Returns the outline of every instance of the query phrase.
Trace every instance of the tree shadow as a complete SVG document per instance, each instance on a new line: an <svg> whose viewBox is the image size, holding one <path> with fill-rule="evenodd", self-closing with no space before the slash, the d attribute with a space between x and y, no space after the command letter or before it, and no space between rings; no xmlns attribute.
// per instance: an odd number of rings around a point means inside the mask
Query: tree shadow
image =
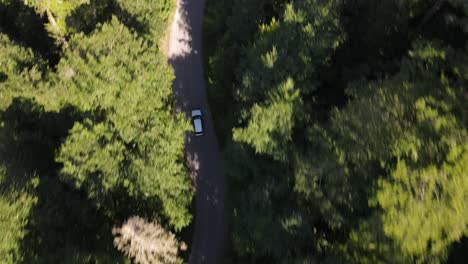
<svg viewBox="0 0 468 264"><path fill-rule="evenodd" d="M450 247L448 256L446 264L460 264L465 263L467 258L468 258L468 237L464 236L457 242L453 243Z"/></svg>
<svg viewBox="0 0 468 264"><path fill-rule="evenodd" d="M200 51L200 47L195 47L195 44L201 45L201 40L199 39L194 40L193 37L198 35L193 30L192 25L198 22L196 16L188 12L190 3L190 1L182 0L178 2L179 7L176 12L176 17L173 23L177 23L177 27L179 28L177 36L172 36L170 45L171 49L169 56L169 63L172 67L174 71L175 77L173 84L173 92L176 99L176 112L180 112L188 114L191 108L196 107L192 104L196 103L193 97L194 97L193 87L186 85L197 82L197 80L193 80L193 74L190 73L191 65L197 62L197 57L201 57Z"/></svg>
<svg viewBox="0 0 468 264"><path fill-rule="evenodd" d="M15 98L10 106L0 114L1 123L0 132L0 163L6 169L4 178L0 185L0 190L11 189L19 192L24 191L37 198L37 202L30 210L25 230L26 234L19 243L21 258L20 263L93 263L99 260L108 263L120 263L124 260L113 247L112 242L110 220L89 201L83 193L72 189L60 180L57 174L60 165L55 162L55 154L74 123L89 114L80 112L76 108L69 106L58 112L46 112L44 108L30 99L22 98ZM28 187L34 177L38 179L38 183L32 188Z"/></svg>
<svg viewBox="0 0 468 264"><path fill-rule="evenodd" d="M37 187L38 202L31 210L27 227L27 234L21 242L20 250L24 255L24 264L29 263L124 263L123 257L113 246L113 238L110 231L112 227L111 221L102 211L97 209L92 202L87 199L85 194L71 188L55 177L40 175L40 183Z"/></svg>
<svg viewBox="0 0 468 264"><path fill-rule="evenodd" d="M50 36L45 27L47 19L38 15L33 8L26 6L23 1L7 1L7 3L3 2L0 2L0 32L5 33L11 39L25 47L30 48L46 59L51 67L57 64L60 58L59 55L60 48L56 44L55 40Z"/></svg>
<svg viewBox="0 0 468 264"><path fill-rule="evenodd" d="M56 148L60 145L62 139L68 134L68 130L73 126L75 120L79 119L82 114L72 107L67 107L63 109L58 113L50 112L45 112L44 108L32 100L24 98L15 98L11 104L4 112L0 113L0 117L3 123L1 130L2 141L0 147L0 160L4 163L16 166L20 166L27 170L34 171L38 173L48 173L54 170L57 166L54 161L54 156Z"/></svg>
<svg viewBox="0 0 468 264"><path fill-rule="evenodd" d="M93 32L98 24L102 24L108 22L112 19L112 16L116 16L118 20L131 30L141 36L143 36L150 33L150 29L148 25L139 21L137 17L126 10L115 0L91 0L89 3L81 5L72 12L66 19L67 26L74 32L82 32L85 34L89 34Z"/></svg>
<svg viewBox="0 0 468 264"><path fill-rule="evenodd" d="M5 3L0 1L0 32L5 33L12 40L27 48L31 48L35 52L41 55L48 63L50 67L54 67L60 60L61 47L54 38L50 35L45 26L48 22L47 17L38 15L32 7L25 5L23 1L8 1ZM92 33L95 29L97 25L110 21L112 16L116 16L122 23L140 36L144 36L150 33L150 26L140 21L137 17L126 10L115 0L92 0L87 4L83 4L74 10L71 15L66 18L66 22L71 34L82 32L86 34Z"/></svg>
<svg viewBox="0 0 468 264"><path fill-rule="evenodd" d="M326 114L332 106L342 107L349 99L345 92L349 84L360 79L376 80L397 72L399 68L399 60L406 55L414 37L413 30L416 25L416 19L402 19L403 14L395 1L372 1L354 0L345 2L340 11L340 20L346 39L334 53L329 67L323 68L320 73L324 80L324 87L318 95L318 99L323 106L323 110Z"/></svg>
<svg viewBox="0 0 468 264"><path fill-rule="evenodd" d="M449 1L445 1L442 5L426 24L421 27L421 35L425 38L430 40L432 39L436 39L444 41L450 45L455 48L464 49L468 43L468 32L464 32L463 28L458 24L455 21L463 18L468 19L461 9L453 5Z"/></svg>
<svg viewBox="0 0 468 264"><path fill-rule="evenodd" d="M425 15L434 3L430 1L420 1L412 6L410 2L403 5L397 1L375 1L354 0L348 1L342 6L341 15L342 27L346 35L346 41L338 48L333 57L332 67L323 69L323 75L326 82L326 86L331 88L323 96L323 101L333 101L336 94L340 94L340 100L335 103L340 107L348 101L344 91L350 83L364 79L371 80L377 80L395 74L399 71L401 59L406 56L414 41L423 38L428 40L439 39L454 47L463 48L466 44L466 36L456 24L447 22L447 17L463 17L462 12L447 1L443 4L434 16L422 28L420 25Z"/></svg>

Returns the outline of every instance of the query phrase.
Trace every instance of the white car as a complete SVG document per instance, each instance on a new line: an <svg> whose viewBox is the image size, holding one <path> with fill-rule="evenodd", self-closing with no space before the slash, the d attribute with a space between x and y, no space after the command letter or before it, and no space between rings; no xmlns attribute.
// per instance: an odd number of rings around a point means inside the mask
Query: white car
<svg viewBox="0 0 468 264"><path fill-rule="evenodd" d="M203 135L203 130L202 117L202 113L200 109L195 109L191 111L192 124L193 124L194 131L196 136L200 136Z"/></svg>

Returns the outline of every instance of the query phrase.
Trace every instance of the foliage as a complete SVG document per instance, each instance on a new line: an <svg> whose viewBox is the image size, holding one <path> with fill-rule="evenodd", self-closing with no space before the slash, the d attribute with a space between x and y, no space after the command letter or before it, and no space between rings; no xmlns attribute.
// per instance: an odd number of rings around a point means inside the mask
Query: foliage
<svg viewBox="0 0 468 264"><path fill-rule="evenodd" d="M35 56L34 52L30 49L23 48L14 44L6 35L0 33L0 47L1 49L0 58L3 63L0 66L0 83L2 90L2 94L0 98L0 109L5 110L11 103L14 97L25 92L32 90L34 85L36 85L43 79L42 72L46 67L45 62L39 57Z"/></svg>
<svg viewBox="0 0 468 264"><path fill-rule="evenodd" d="M303 122L309 118L303 108L314 105L311 97L318 85L316 81L317 68L322 67L330 61L330 54L339 44L342 38L337 17L338 7L333 0L327 3L319 1L301 1L295 4L288 4L280 21L273 19L270 24L261 26L260 33L247 51L245 61L241 62L242 72L240 79L241 86L235 92L244 108L251 110L241 113L243 119L248 123L246 127L235 128L233 134L236 141L249 143L254 146L257 152L269 154L280 160L285 160L288 153L288 146L292 139L293 128L297 126L301 127ZM280 71L284 67L287 71Z"/></svg>
<svg viewBox="0 0 468 264"><path fill-rule="evenodd" d="M20 218L24 223L18 225L21 239L17 241L7 240L12 245L16 244L18 249L15 258L25 263L51 263L60 262L65 256L79 262L76 256L83 256L91 260L106 259L112 262L122 263L111 245L109 220L105 217L81 194L70 189L57 178L56 173L59 166L53 162L57 144L73 123L73 111L69 109L56 113L45 112L43 108L29 99L21 98L15 98L11 104L1 115L0 143L0 162L4 169L4 175L1 184L4 196L11 206L17 206L23 210ZM24 204L20 197L30 197L35 200L33 204Z"/></svg>
<svg viewBox="0 0 468 264"><path fill-rule="evenodd" d="M315 258L310 254L310 242L307 237L315 232L307 227L315 220L309 209L302 206L300 198L290 191L294 183L294 175L291 170L301 152L292 142L299 140L310 117L306 109L315 107L313 95L320 83L316 81L317 69L329 63L331 53L341 41L343 36L337 18L338 7L335 2L307 1L301 1L285 5L283 14L277 19L273 18L270 23L261 25L258 34L254 35L254 41L245 48L245 56L240 62L238 80L238 86L232 91L240 109L238 125L232 131L233 140L251 146L256 154L265 154L265 157L257 157L249 151L247 146L238 147L236 142L227 152L232 161L228 161L230 170L235 166L242 168L239 173L227 171L236 194L233 200L235 213L233 217L233 246L240 258L235 261L268 261L278 263ZM244 164L236 159L250 160L255 158L256 164ZM268 230L275 230L274 235ZM248 152L242 155L239 151Z"/></svg>
<svg viewBox="0 0 468 264"><path fill-rule="evenodd" d="M169 219L170 223L178 229L187 225L191 218L187 209L190 204L192 191L186 168L183 164L183 140L185 131L189 129L188 122L179 115L173 117L172 110L171 87L172 74L161 54L148 44L131 33L114 19L111 24L106 25L89 37L78 35L70 41L70 50L58 66L59 77L56 84L58 88L56 92L70 95L64 96L61 103L75 105L83 111L96 113L95 120L87 119L75 124L59 153L57 160L65 165L62 171L63 177L74 183L77 188L84 187L88 194L100 204L111 207L114 201L108 201L110 191L123 187L129 195L145 199L155 197L159 199L164 213ZM85 53L86 57L74 56L77 52ZM88 73L89 67L95 70ZM60 102L56 100L49 105ZM133 58L140 58L136 62ZM115 34L120 36L117 40Z"/></svg>
<svg viewBox="0 0 468 264"><path fill-rule="evenodd" d="M28 223L28 217L33 206L37 203L37 199L28 189L34 189L34 180L23 190L13 188L7 184L5 168L2 166L0 180L0 190L1 194L0 199L0 207L2 211L0 218L0 232L2 236L0 240L0 256L2 256L2 263L15 263L23 261L21 250L21 240L27 235L27 231L26 227Z"/></svg>
<svg viewBox="0 0 468 264"><path fill-rule="evenodd" d="M210 42L205 54L210 97L218 133L222 140L229 184L232 226L231 249L228 259L233 263L436 263L445 261L451 247L467 235L466 194L467 101L467 63L466 4L462 1L443 1L442 5L421 1L356 1L258 1L254 4L208 1L205 42ZM249 14L249 20L241 21L243 14Z"/></svg>
<svg viewBox="0 0 468 264"><path fill-rule="evenodd" d="M345 154L344 158L355 177L362 177L363 182L373 182L376 187L369 199L370 205L381 209L369 221L376 218L381 222L383 231L369 230L363 233L383 233L394 241L380 241L379 247L394 248L398 246L404 255L416 259L433 262L443 257L448 246L462 237L467 230L465 209L467 192L464 171L467 145L466 112L463 86L466 82L466 76L458 71L466 68L465 58L466 54L429 43L418 43L410 53L412 57L402 63L402 68L399 74L384 81L359 84L353 88L353 99L347 107L333 113L331 121L331 131L337 139L337 143Z"/></svg>
<svg viewBox="0 0 468 264"><path fill-rule="evenodd" d="M176 2L164 0L140 0L132 1L118 0L117 2L123 10L124 10L130 14L122 14L118 17L124 22L122 23L132 25L137 29L137 32L146 34L149 38L157 43L160 39L164 37L165 32L167 29L167 25L171 18ZM133 21L130 19L133 15ZM143 28L142 25L146 25Z"/></svg>
<svg viewBox="0 0 468 264"><path fill-rule="evenodd" d="M294 106L299 102L298 91L294 91L294 85L292 80L288 79L285 83L279 85L278 94L273 96L269 101L267 106L261 106L254 104L250 111L251 117L246 128L238 128L233 131L233 136L234 140L247 143L255 146L256 152L261 153L268 153L272 155L277 159L282 160L286 159L286 153L282 152L287 149L288 144L291 139L292 130L294 122L293 118Z"/></svg>
<svg viewBox="0 0 468 264"><path fill-rule="evenodd" d="M0 182L0 205L4 210L0 224L3 236L0 245L1 260L10 263L129 263L112 245L111 227L132 215L137 214L159 220L164 227L179 230L189 224L192 218L189 212L193 191L183 156L184 134L189 128L188 122L181 114L174 114L172 91L173 73L156 44L162 36L174 6L165 0L154 6L145 1L124 2L110 1L38 1L34 2L2 1L0 5L0 125L0 164L2 171ZM52 41L44 29L45 24L57 41ZM33 6L37 13L25 4Z"/></svg>

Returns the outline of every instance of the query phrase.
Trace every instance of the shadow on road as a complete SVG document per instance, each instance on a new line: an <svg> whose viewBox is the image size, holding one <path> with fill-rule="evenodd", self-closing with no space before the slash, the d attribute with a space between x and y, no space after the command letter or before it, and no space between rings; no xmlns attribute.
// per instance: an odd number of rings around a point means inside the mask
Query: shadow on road
<svg viewBox="0 0 468 264"><path fill-rule="evenodd" d="M205 89L205 84L202 66L201 47L204 0L179 0L174 20L171 29L171 34L169 46L169 61L174 70L175 76L173 89L176 100L176 111L189 115L191 109L201 109L203 114L204 136L197 137L192 133L188 133L185 140L186 150L186 157L192 172L191 177L196 188L195 216L194 231L189 262L193 264L198 263L216 264L221 263L227 238L227 225L225 207L225 180L222 170L222 163L217 140L214 131Z"/></svg>

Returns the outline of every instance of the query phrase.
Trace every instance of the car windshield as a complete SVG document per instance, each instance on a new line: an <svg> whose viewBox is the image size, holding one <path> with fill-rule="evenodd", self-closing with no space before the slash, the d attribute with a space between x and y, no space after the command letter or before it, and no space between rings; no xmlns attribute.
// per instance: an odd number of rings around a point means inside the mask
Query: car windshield
<svg viewBox="0 0 468 264"><path fill-rule="evenodd" d="M201 111L199 110L192 110L192 117L199 116L201 116Z"/></svg>

